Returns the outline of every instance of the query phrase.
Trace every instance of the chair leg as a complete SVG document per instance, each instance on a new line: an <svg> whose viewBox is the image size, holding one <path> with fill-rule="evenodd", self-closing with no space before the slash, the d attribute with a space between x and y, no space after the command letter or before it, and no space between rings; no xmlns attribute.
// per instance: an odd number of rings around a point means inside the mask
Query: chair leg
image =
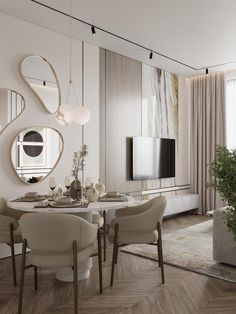
<svg viewBox="0 0 236 314"><path fill-rule="evenodd" d="M17 285L16 270L15 256L14 243L14 227L13 223L11 223L9 224L10 240L11 255L12 263L13 279L13 283L15 287Z"/></svg>
<svg viewBox="0 0 236 314"><path fill-rule="evenodd" d="M78 273L77 256L77 242L75 241L73 241L73 265L74 283L74 314L78 314Z"/></svg>
<svg viewBox="0 0 236 314"><path fill-rule="evenodd" d="M162 241L161 226L160 222L157 223L158 239L157 243L158 249L158 254L159 264L161 268L162 283L164 284L165 283L164 266L163 256L162 243Z"/></svg>
<svg viewBox="0 0 236 314"><path fill-rule="evenodd" d="M99 278L100 292L102 295L103 291L103 284L102 267L102 257L101 240L101 231L99 228L97 233L98 243L98 258L99 274Z"/></svg>
<svg viewBox="0 0 236 314"><path fill-rule="evenodd" d="M118 255L117 251L119 246L118 243L118 237L119 225L117 224L115 224L115 232L114 236L113 253L112 264L111 271L110 286L113 286L114 274L115 265L117 258L117 253Z"/></svg>
<svg viewBox="0 0 236 314"><path fill-rule="evenodd" d="M106 212L104 209L103 213L104 225L103 224L104 238L104 261L106 261L106 247L107 249L106 236L107 231L106 224Z"/></svg>
<svg viewBox="0 0 236 314"><path fill-rule="evenodd" d="M38 288L38 267L37 266L33 266L34 268L34 287L36 291Z"/></svg>
<svg viewBox="0 0 236 314"><path fill-rule="evenodd" d="M21 262L20 279L19 296L18 310L18 314L21 314L22 312L23 293L24 283L25 267L26 253L26 249L27 243L25 239L23 241L22 253Z"/></svg>
<svg viewBox="0 0 236 314"><path fill-rule="evenodd" d="M119 245L116 246L115 259L115 264L117 264L118 259Z"/></svg>

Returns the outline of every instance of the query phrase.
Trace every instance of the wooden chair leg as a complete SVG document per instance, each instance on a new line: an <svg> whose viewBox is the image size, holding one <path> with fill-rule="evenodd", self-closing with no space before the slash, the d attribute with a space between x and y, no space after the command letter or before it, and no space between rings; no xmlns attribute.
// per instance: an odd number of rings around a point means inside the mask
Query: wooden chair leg
<svg viewBox="0 0 236 314"><path fill-rule="evenodd" d="M115 264L117 264L118 258L119 249L119 245L116 246L115 259Z"/></svg>
<svg viewBox="0 0 236 314"><path fill-rule="evenodd" d="M115 265L117 258L118 241L118 237L119 225L117 224L115 224L115 231L114 238L113 251L112 264L111 271L110 286L113 286L114 274Z"/></svg>
<svg viewBox="0 0 236 314"><path fill-rule="evenodd" d="M23 293L24 283L25 268L26 252L27 243L25 239L23 241L22 253L21 262L20 279L19 295L18 310L18 314L21 314L22 312Z"/></svg>
<svg viewBox="0 0 236 314"><path fill-rule="evenodd" d="M158 239L158 243L157 241L158 249L158 254L159 264L161 268L162 283L164 284L165 283L164 266L163 256L162 243L162 241L161 226L160 222L157 223Z"/></svg>
<svg viewBox="0 0 236 314"><path fill-rule="evenodd" d="M102 260L106 261L106 247L107 249L106 236L107 231L106 224L106 212L104 209L103 213L104 225L103 224L104 238L104 259Z"/></svg>
<svg viewBox="0 0 236 314"><path fill-rule="evenodd" d="M102 257L101 240L101 231L99 228L97 233L98 245L98 258L99 274L99 278L100 292L102 295L103 291L103 284L102 267Z"/></svg>
<svg viewBox="0 0 236 314"><path fill-rule="evenodd" d="M77 256L77 242L75 241L73 241L73 265L74 283L74 314L78 314L78 273Z"/></svg>
<svg viewBox="0 0 236 314"><path fill-rule="evenodd" d="M36 291L38 288L38 267L37 266L33 266L34 268L34 287Z"/></svg>
<svg viewBox="0 0 236 314"><path fill-rule="evenodd" d="M10 240L11 256L12 263L13 279L13 283L15 287L17 285L16 270L15 256L14 243L14 227L13 223L11 223L9 224Z"/></svg>

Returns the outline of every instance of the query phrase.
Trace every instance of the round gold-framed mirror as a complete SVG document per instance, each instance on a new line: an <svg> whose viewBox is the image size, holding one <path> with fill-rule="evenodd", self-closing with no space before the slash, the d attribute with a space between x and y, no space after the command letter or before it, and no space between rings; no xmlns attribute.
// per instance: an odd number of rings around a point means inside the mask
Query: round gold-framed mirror
<svg viewBox="0 0 236 314"><path fill-rule="evenodd" d="M27 184L33 184L38 183L42 181L54 170L58 163L60 159L64 149L64 143L63 138L60 132L53 128L45 126L34 126L36 127L31 127L21 130L15 137L11 147L11 160L13 168L15 171L18 178L23 182Z"/></svg>
<svg viewBox="0 0 236 314"><path fill-rule="evenodd" d="M36 55L29 55L22 60L20 66L20 72L23 79L40 101L44 107L48 112L52 114L56 113L61 103L61 94L59 82L55 71L53 67L46 58Z"/></svg>
<svg viewBox="0 0 236 314"><path fill-rule="evenodd" d="M0 88L0 134L15 120L22 114L25 109L26 105L24 97L18 92L14 90L6 88Z"/></svg>

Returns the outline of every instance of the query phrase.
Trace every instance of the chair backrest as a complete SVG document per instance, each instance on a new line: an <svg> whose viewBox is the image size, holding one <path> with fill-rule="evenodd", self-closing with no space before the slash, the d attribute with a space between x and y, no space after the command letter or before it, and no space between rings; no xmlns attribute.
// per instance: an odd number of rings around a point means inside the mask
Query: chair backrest
<svg viewBox="0 0 236 314"><path fill-rule="evenodd" d="M0 214L3 215L7 215L7 200L4 198L0 197Z"/></svg>
<svg viewBox="0 0 236 314"><path fill-rule="evenodd" d="M155 229L156 229L157 223L158 222L162 223L163 216L166 206L167 201L165 196L159 196L157 197L156 197L147 202L149 206L149 208L145 211L143 213L145 217L142 224L146 226L146 230Z"/></svg>
<svg viewBox="0 0 236 314"><path fill-rule="evenodd" d="M30 213L22 216L19 222L22 234L22 238L27 240L27 244L30 249L37 251L54 253L67 252L71 250L73 241L77 240L78 250L85 248L93 244L97 235L97 225L94 225L79 217L69 214L41 213Z"/></svg>
<svg viewBox="0 0 236 314"><path fill-rule="evenodd" d="M24 212L18 210L12 209L7 206L7 200L5 198L1 197L0 198L0 215L8 216L14 218L18 220L19 218L20 220L20 218Z"/></svg>

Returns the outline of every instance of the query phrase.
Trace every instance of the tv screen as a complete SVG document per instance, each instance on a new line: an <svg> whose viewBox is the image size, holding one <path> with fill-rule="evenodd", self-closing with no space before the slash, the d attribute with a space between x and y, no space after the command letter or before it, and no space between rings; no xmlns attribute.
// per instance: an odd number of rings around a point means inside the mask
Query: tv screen
<svg viewBox="0 0 236 314"><path fill-rule="evenodd" d="M149 137L133 137L132 142L132 180L144 180L160 178L168 178L175 177L175 139L169 139Z"/></svg>

